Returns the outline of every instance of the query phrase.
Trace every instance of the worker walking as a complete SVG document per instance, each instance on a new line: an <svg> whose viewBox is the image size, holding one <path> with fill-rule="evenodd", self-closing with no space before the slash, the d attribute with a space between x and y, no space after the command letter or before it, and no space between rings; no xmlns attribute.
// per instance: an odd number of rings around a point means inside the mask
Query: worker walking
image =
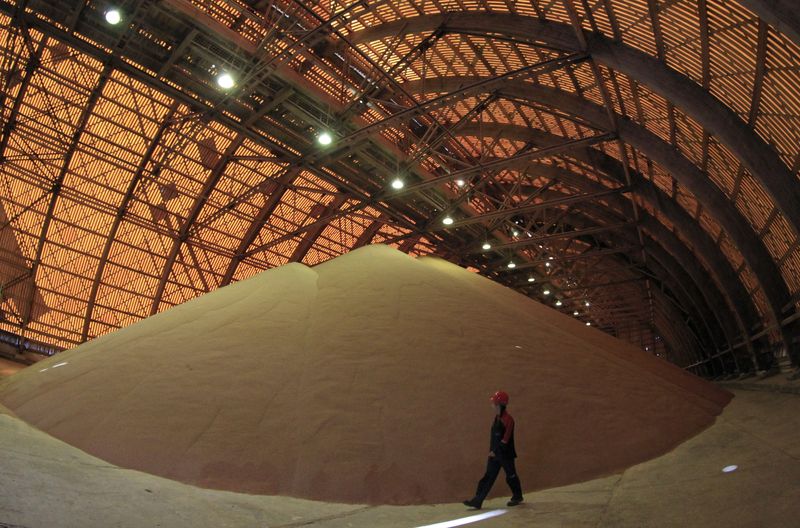
<svg viewBox="0 0 800 528"><path fill-rule="evenodd" d="M516 506L523 501L521 485L515 466L516 453L514 443L514 420L506 410L509 400L508 394L502 391L498 391L489 399L494 405L496 413L491 430L490 443L490 450L485 473L478 483L477 490L474 497L462 503L465 505L479 510L493 485L502 466L506 476L506 481L512 492L512 497L506 506Z"/></svg>

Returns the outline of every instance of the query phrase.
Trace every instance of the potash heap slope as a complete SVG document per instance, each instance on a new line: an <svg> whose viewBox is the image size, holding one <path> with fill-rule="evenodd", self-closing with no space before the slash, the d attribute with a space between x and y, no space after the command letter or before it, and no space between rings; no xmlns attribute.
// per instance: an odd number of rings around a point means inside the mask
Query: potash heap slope
<svg viewBox="0 0 800 528"><path fill-rule="evenodd" d="M293 263L226 287L44 361L0 382L0 402L38 428L111 463L206 487L347 502L407 504L461 500L471 494L485 462L492 411L486 398L499 387L511 393L510 410L517 420L518 467L526 490L559 485L611 473L665 452L711 424L731 395L661 360L478 275L434 258L415 259L387 247L370 245L313 268ZM494 491L508 493L500 481Z"/></svg>

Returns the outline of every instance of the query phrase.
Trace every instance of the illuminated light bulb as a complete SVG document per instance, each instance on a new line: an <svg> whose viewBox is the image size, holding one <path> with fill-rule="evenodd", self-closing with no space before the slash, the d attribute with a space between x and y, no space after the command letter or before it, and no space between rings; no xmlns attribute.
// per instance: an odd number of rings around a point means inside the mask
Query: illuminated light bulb
<svg viewBox="0 0 800 528"><path fill-rule="evenodd" d="M543 292L544 295L549 295L551 293L549 289L545 289Z"/></svg>
<svg viewBox="0 0 800 528"><path fill-rule="evenodd" d="M586 326L591 326L591 322L586 322Z"/></svg>
<svg viewBox="0 0 800 528"><path fill-rule="evenodd" d="M512 269L516 267L516 264L512 261L513 262L509 262L507 266L508 268Z"/></svg>
<svg viewBox="0 0 800 528"><path fill-rule="evenodd" d="M562 304L563 304L561 300L559 300L555 303L557 307L558 306L562 306Z"/></svg>
<svg viewBox="0 0 800 528"><path fill-rule="evenodd" d="M462 187L465 185L465 181L462 179L459 179L455 180L455 182L458 187Z"/></svg>
<svg viewBox="0 0 800 528"><path fill-rule="evenodd" d="M554 260L554 257L553 256L549 256L548 259L549 260Z"/></svg>
<svg viewBox="0 0 800 528"><path fill-rule="evenodd" d="M116 9L111 9L105 13L105 18L108 23L112 25L116 25L120 23L122 19L120 11Z"/></svg>
<svg viewBox="0 0 800 528"><path fill-rule="evenodd" d="M535 281L535 278L533 277L529 277L528 280L529 283L531 283Z"/></svg>
<svg viewBox="0 0 800 528"><path fill-rule="evenodd" d="M397 190L402 189L404 186L404 182L398 178L394 180L393 180L391 184L392 188L396 189Z"/></svg>
<svg viewBox="0 0 800 528"><path fill-rule="evenodd" d="M728 473L732 472L738 469L738 466L736 465L731 465L724 467L721 472Z"/></svg>
<svg viewBox="0 0 800 528"><path fill-rule="evenodd" d="M217 77L217 82L220 87L224 89L228 89L232 88L235 84L233 77L228 73L222 73Z"/></svg>
<svg viewBox="0 0 800 528"><path fill-rule="evenodd" d="M491 244L487 242L486 242L482 245L482 249L484 250L488 250L491 249Z"/></svg>
<svg viewBox="0 0 800 528"><path fill-rule="evenodd" d="M574 316L578 316L579 314L579 312L578 311L574 311L573 314Z"/></svg>
<svg viewBox="0 0 800 528"><path fill-rule="evenodd" d="M442 220L443 224L447 225L451 225L455 222L454 221L449 215Z"/></svg>
<svg viewBox="0 0 800 528"><path fill-rule="evenodd" d="M586 301L585 304L586 307L589 307L590 306L590 302L588 301Z"/></svg>
<svg viewBox="0 0 800 528"><path fill-rule="evenodd" d="M545 263L546 267L550 267L551 265L551 263L549 262L547 262Z"/></svg>
<svg viewBox="0 0 800 528"><path fill-rule="evenodd" d="M520 234L519 233L517 230L513 230L512 233L513 236L516 237Z"/></svg>
<svg viewBox="0 0 800 528"><path fill-rule="evenodd" d="M318 141L321 145L326 146L331 144L333 140L332 136L327 132L324 132L318 136Z"/></svg>

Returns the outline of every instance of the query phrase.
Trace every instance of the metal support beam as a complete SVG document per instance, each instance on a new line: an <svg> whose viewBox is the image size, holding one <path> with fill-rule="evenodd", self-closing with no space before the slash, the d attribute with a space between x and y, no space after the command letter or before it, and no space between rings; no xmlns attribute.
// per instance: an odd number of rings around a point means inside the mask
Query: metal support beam
<svg viewBox="0 0 800 528"><path fill-rule="evenodd" d="M614 134L606 133L590 137L571 140L565 140L562 144L554 145L530 152L526 152L484 163L477 161L474 166L452 172L443 176L428 179L419 183L407 186L402 189L391 192L387 192L377 200L382 201L415 192L442 184L452 182L460 178L468 178L480 173L500 170L512 165L558 155L569 150L593 145L615 139Z"/></svg>
<svg viewBox="0 0 800 528"><path fill-rule="evenodd" d="M291 256L288 262L300 262L312 247L317 239L330 223L320 223L307 231ZM340 209L347 200L347 196L343 194L336 195L333 201L324 208L321 216Z"/></svg>
<svg viewBox="0 0 800 528"><path fill-rule="evenodd" d="M558 288L560 292L581 291L603 288L616 285L640 282L648 280L647 277L639 276L626 279L622 279L613 281L609 281L601 283L592 283L579 286L567 287Z"/></svg>
<svg viewBox="0 0 800 528"><path fill-rule="evenodd" d="M398 247L398 250L404 253L410 252L419 242L422 237L422 234L414 234L407 237L402 241Z"/></svg>
<svg viewBox="0 0 800 528"><path fill-rule="evenodd" d="M590 258L604 257L610 255L622 253L629 253L641 249L637 246L631 245L631 246L597 249L574 255L556 256L552 261L548 258L538 259L516 265L514 270L525 269L535 267L548 262L563 262L579 260Z"/></svg>
<svg viewBox="0 0 800 528"><path fill-rule="evenodd" d="M382 226L386 224L387 218L382 214L377 220L373 221L370 225L366 227L362 234L357 239L352 248L350 248L351 251L369 244L379 231Z"/></svg>
<svg viewBox="0 0 800 528"><path fill-rule="evenodd" d="M780 319L781 309L789 298L788 289L773 258L747 221L721 191L690 161L679 152L643 127L625 119L619 119L620 138L633 146L670 172L676 180L686 187L713 216L727 232L758 280L769 302L771 323ZM503 93L509 93L517 97L529 98L584 117L600 126L604 126L607 121L604 108L569 93L529 83L517 83L510 81L503 86ZM466 81L461 77L426 80L425 90L439 90ZM785 346L790 347L791 337L785 329L781 335ZM423 86L415 81L412 86L407 86L408 91L421 90Z"/></svg>
<svg viewBox="0 0 800 528"><path fill-rule="evenodd" d="M537 244L543 241L587 236L622 229L629 227L635 226L635 222L624 222L608 225L603 225L595 227L577 229L560 232L550 233L543 235L536 235L519 240L497 245L493 245L489 251L500 251L508 249L516 249ZM487 253L480 246L476 246L470 253Z"/></svg>
<svg viewBox="0 0 800 528"><path fill-rule="evenodd" d="M113 70L110 64L106 62L82 110L68 147L64 155L64 160L58 175L53 182L51 190L51 195L40 233L34 256L30 266L30 272L31 282L35 285L44 247L48 237L49 229L64 180L67 174L74 155L77 150L82 136L90 117ZM30 322L29 316L32 312L35 295L32 294L28 308L22 312L23 318L20 335L25 336L25 332Z"/></svg>
<svg viewBox="0 0 800 528"><path fill-rule="evenodd" d="M255 240L269 218L280 204L291 183L296 179L299 174L301 169L295 166L288 169L279 177L275 180L269 180L275 182L274 188L257 214L245 232L235 252L235 256L231 261L223 276L220 286L225 286L231 282L238 266L246 257L246 252Z"/></svg>
<svg viewBox="0 0 800 528"><path fill-rule="evenodd" d="M181 227L178 236L174 241L166 262L162 275L156 290L150 310L150 315L157 313L162 300L166 285L183 244L190 238L194 225L200 214L203 207L212 193L235 153L245 140L244 134L239 133L234 138L209 174L203 189L197 197Z"/></svg>
<svg viewBox="0 0 800 528"><path fill-rule="evenodd" d="M662 207L663 203L675 203L669 197L655 186L643 175L635 171L630 171L634 184L634 194L657 210L673 225L679 226L681 232L690 240L698 241L708 236L694 218L678 207ZM486 126L479 129L475 126L462 129L460 133L471 135L482 133L491 136L500 135L510 140L530 142L542 145L560 142L560 138L539 130L533 130L518 126L503 125L492 127ZM593 167L621 183L625 181L620 161L596 149L581 149L570 151L568 157L582 163ZM596 189L596 182L589 182L582 176L565 174L563 169L542 167L550 171L548 176L561 178L580 187L590 185L592 189ZM751 300L743 304L734 305L741 321L748 321L742 328L750 327L754 322L759 320ZM729 263L724 266L718 264L716 268L709 269L715 280L727 292L730 299L736 297L732 292L744 286L727 282L718 275L718 271L726 267L735 275ZM722 263L727 260L716 245L703 244L709 253L699 252L704 262ZM715 306L716 313L723 313L725 304ZM727 322L734 320L732 316L723 318ZM695 251L699 251L699 246L695 244ZM740 282L736 277L735 282Z"/></svg>
<svg viewBox="0 0 800 528"><path fill-rule="evenodd" d="M586 48L593 60L627 75L658 93L690 116L716 137L740 159L770 195L794 229L796 236L800 231L800 190L793 175L774 150L731 109L689 78L668 67L659 59L621 42L616 42L600 34L593 33L587 39ZM350 36L350 42L357 44L377 40L387 35L424 33L436 29L443 32L491 36L502 36L516 41L544 43L569 52L581 52L571 25L523 16L516 13L458 12L452 13L424 15L369 27ZM784 22L784 29L798 30L800 18L787 0L749 0L759 12L768 16L773 24ZM460 83L472 83L477 82L462 77ZM430 82L436 79L425 79Z"/></svg>
<svg viewBox="0 0 800 528"><path fill-rule="evenodd" d="M385 129L439 107L451 104L456 100L469 94L478 93L487 93L511 79L522 78L535 74L542 75L563 68L568 65L583 61L588 57L583 54L575 53L562 57L543 61L539 63L522 67L503 74L481 79L471 83L462 83L442 95L426 100L411 107L395 113L379 121L370 124L350 134L338 141L340 145L351 144L362 140Z"/></svg>
<svg viewBox="0 0 800 528"><path fill-rule="evenodd" d="M81 343L89 339L89 331L92 320L98 292L107 263L111 248L116 239L116 235L133 197L137 187L147 171L152 158L164 135L171 125L174 116L180 103L174 102L163 118L158 128L141 159L129 183L125 194L119 206L102 251L92 284L81 334Z"/></svg>
<svg viewBox="0 0 800 528"><path fill-rule="evenodd" d="M735 341L737 334L748 335L748 326L746 321L757 321L758 318L742 284L737 280L730 265L708 236L694 221L689 215L640 175L631 171L641 197L652 204L684 234L693 246L694 252L689 249L658 221L648 215L643 215L651 229L657 229L652 238L659 243L664 243L680 262L679 266L665 264L672 270L684 269L692 271L692 278L694 283L704 291L704 295L718 320L726 329L728 343ZM722 300L706 274L694 259L695 254L703 259L714 277L714 281L722 287L727 301ZM617 160L610 158L601 163L607 173L619 180L624 178L612 163L619 164ZM588 190L598 189L599 184L575 174L571 182ZM619 202L618 206L624 215L630 209L619 196L614 198L611 203ZM657 260L666 262L665 253L661 250ZM734 318L723 315L729 305ZM731 325L733 320L739 325L738 333ZM650 251L653 244L646 244L646 248ZM607 218L606 222L614 222L614 218ZM731 299L737 299L739 303L734 303ZM684 279L686 285L692 282ZM602 156L599 152L592 156ZM582 185L579 178L584 178Z"/></svg>
<svg viewBox="0 0 800 528"><path fill-rule="evenodd" d="M529 213L548 208L555 207L583 202L614 195L630 192L630 188L620 187L621 188L611 189L585 194L580 194L519 207L511 207L477 215L455 221L449 226L439 223L429 226L428 229L434 231L446 229L455 229L464 226L500 218L505 218L516 215Z"/></svg>

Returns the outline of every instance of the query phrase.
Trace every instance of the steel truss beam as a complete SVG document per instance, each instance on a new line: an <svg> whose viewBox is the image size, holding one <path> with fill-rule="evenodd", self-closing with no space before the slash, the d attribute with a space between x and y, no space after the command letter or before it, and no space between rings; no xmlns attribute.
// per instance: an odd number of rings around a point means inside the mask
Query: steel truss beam
<svg viewBox="0 0 800 528"><path fill-rule="evenodd" d="M676 254L676 258L680 259L680 264L676 265L672 262L665 263L666 268L676 273L685 269L693 271L692 279L703 290L703 296L695 297L709 299L709 305L714 306L711 319L724 326L726 338L729 343L734 342L738 333L731 327L732 319L741 322L739 317L732 318L725 316L727 306L731 305L730 297L726 297L728 302L720 301L721 297L716 289L700 266L696 262L692 251L688 250L670 231L664 228L664 232L660 232L660 236L674 239L677 246L672 246L671 251L683 251ZM689 233L689 238L695 248L701 250L708 250L707 247L697 245L699 240L692 237L703 236L708 237L691 218L684 212L681 218L675 211L668 207L664 212L666 217L671 219L673 224L679 227L681 232ZM592 203L585 205L589 210L598 209L591 214L603 219L607 223L613 223L618 222L618 213L614 213L609 216L604 210L613 204L623 217L630 215L631 208L627 201L620 197L614 197L607 207ZM601 184L574 173L566 179L585 190L590 191L602 188ZM631 173L638 187L646 187L652 185L633 170ZM604 172L619 180L624 178L620 173L621 169L611 170L605 165ZM654 239L646 238L651 242L645 245L649 254L651 247L658 246L659 232ZM679 278L686 288L691 288L693 281L687 280L684 276ZM740 324L739 328L742 335L746 336L748 332L746 325ZM727 267L733 271L720 253L717 258L722 260ZM659 261L666 261L663 257L666 253L662 250L660 254ZM578 155L588 156L589 148L585 154L578 150ZM646 221L655 220L642 213ZM620 162L609 157L615 164ZM661 226L660 222L655 221L656 225ZM647 195L649 201L653 196ZM554 197L559 193L552 192ZM718 247L714 250L719 253ZM617 232L618 236L623 233ZM546 281L547 277L541 279ZM717 284L722 283L717 280Z"/></svg>
<svg viewBox="0 0 800 528"><path fill-rule="evenodd" d="M621 317L631 322L637 329L643 326L643 320L635 321L631 316L642 315L641 307L631 305L632 299L625 300L614 298L618 301L613 305L607 303L604 296L599 302L594 296L592 303L593 309L591 313L582 313L582 317L587 317L592 320L601 322L597 327L614 329L620 329L619 318ZM679 333L683 335L689 334L698 345L703 341L690 329L681 330L680 323L686 323L682 317L674 317L678 309L673 302L662 304L657 304L655 308L656 312L656 320L652 323L662 328L655 329L660 335L665 336L669 333ZM609 288L609 286L649 281L650 277L645 274L599 284L590 284L583 287L566 288L559 290L563 292L577 290ZM568 307L571 303L581 303L584 297L566 297L562 299ZM669 312L666 316L666 320L658 324L659 312ZM666 295L659 290L653 293L661 299L667 299ZM716 349L714 341L710 338L707 342L711 351ZM693 353L697 356L701 354L700 349L695 345L691 347ZM673 347L675 353L681 354L681 347ZM631 269L620 262L620 269ZM701 316L696 316L699 320L703 320Z"/></svg>
<svg viewBox="0 0 800 528"><path fill-rule="evenodd" d="M715 281L721 285L723 291L729 292L728 298L736 298L730 293L738 287L725 281L715 270L730 269L729 277L736 274L729 264L723 266L718 263L728 261L717 247L704 244L698 247L697 242L708 236L697 221L675 204L662 210L662 203L672 203L671 199L662 192L640 173L631 170L634 186L634 194L658 210L672 225L679 226L681 231L690 241L695 240L694 248L703 247L708 249L709 253L702 252L704 262L717 263L716 268L710 268ZM594 167L602 173L621 183L625 181L621 163L616 159L596 149L578 149L570 152L568 157L584 164ZM501 134L508 139L544 145L560 141L560 138L538 130L533 130L517 126L504 125L496 127L483 127L486 135ZM544 170L552 178L562 177L566 181L582 186L591 185L596 190L596 182L588 182L583 176L574 173L568 174L562 169L550 167L541 167L536 170ZM749 328L759 319L751 300L743 304L735 304L736 310L740 315L739 319L747 322L742 328ZM472 135L478 133L477 127L473 129L463 129L461 133ZM723 305L716 305L715 310L721 310ZM737 276L735 282L740 282ZM725 321L732 320L726 317Z"/></svg>
<svg viewBox="0 0 800 528"><path fill-rule="evenodd" d="M523 67L501 75L479 79L473 82L462 83L458 86L448 90L444 94L416 104L410 108L404 109L376 122L363 127L338 141L339 145L353 144L379 132L384 129L401 123L433 109L452 104L458 99L473 93L489 93L511 79L533 75L542 75L587 59L587 55L575 53L566 56Z"/></svg>
<svg viewBox="0 0 800 528"><path fill-rule="evenodd" d="M579 286L565 287L559 288L559 292L580 291L603 288L616 285L640 282L648 280L650 278L639 276L630 278L604 282L600 283L592 283Z"/></svg>
<svg viewBox="0 0 800 528"><path fill-rule="evenodd" d="M727 306L723 302L711 308L705 298L713 298L718 301L722 300L722 296L707 275L699 283L702 293L693 279L687 275L686 270L703 273L702 268L689 250L678 261L662 248L662 243L645 233L644 238L645 248L648 255L647 268L655 272L655 278L640 266L633 267L634 271L667 286L681 301L682 309L692 312L694 320L703 323L699 330L705 329L710 349L720 349L719 344L733 343L737 335L730 323L731 318L727 314ZM627 231L611 231L608 236L617 244L621 245L637 243L639 239ZM602 214L593 211L591 216L598 216L606 222L614 222L617 214L610 211ZM722 328L721 317L732 328L730 333ZM631 269L629 264L621 262L622 269ZM623 205L628 211L632 207Z"/></svg>
<svg viewBox="0 0 800 528"><path fill-rule="evenodd" d="M698 313L700 312L695 312L695 320L700 321L704 327L708 327L708 322L707 324L706 319L711 318L712 324L716 322L715 315L710 315L706 309L705 314ZM552 275L548 275L541 278L537 283L533 284L529 283L528 285L538 287L542 284L552 283L554 279ZM706 340L709 344L710 348L715 349L717 348L715 344L716 340L710 338ZM665 279L663 277L670 277L666 272L662 272L660 275L662 278L659 279L660 282L665 282ZM639 240L633 241L629 240L620 244L632 244L634 245L639 244ZM613 218L606 219L606 223L612 224L617 221ZM684 304L689 306L693 305L685 300L684 300ZM648 238L646 239L650 241L650 244L656 243ZM674 285L670 287L674 290L676 289ZM557 193L553 192L553 196L557 196ZM560 292L565 290L559 287ZM619 200L619 197L615 197L615 199ZM623 209L623 213L627 212ZM617 234L621 234L618 231ZM628 211L630 208L628 206ZM572 215L569 216L572 218ZM709 333L710 336L710 330Z"/></svg>
<svg viewBox="0 0 800 528"><path fill-rule="evenodd" d="M105 63L96 83L91 92L83 108L68 147L64 155L64 161L60 170L52 185L51 195L32 262L30 266L30 276L33 283L35 285L43 250L46 242L55 209L64 180L67 174L74 155L77 150L84 130L106 84L113 70L109 63ZM23 312L24 318L21 325L21 335L25 337L25 332L30 322L29 316L32 312L35 295L32 295L27 310Z"/></svg>
<svg viewBox="0 0 800 528"><path fill-rule="evenodd" d="M190 238L194 225L207 201L234 155L246 138L243 133L238 133L231 142L215 165L207 179L201 192L197 197L180 229L178 237L174 240L154 296L150 311L150 315L157 313L162 300L166 285L183 244ZM203 273L198 268L198 274Z"/></svg>
<svg viewBox="0 0 800 528"><path fill-rule="evenodd" d="M172 120L179 106L179 102L173 102L163 119L142 157L136 170L130 181L125 194L119 206L102 251L88 300L87 308L81 335L81 343L89 338L89 331L96 303L97 296L112 245L116 240L117 233L139 183L146 173L156 150L160 144L162 137L172 124Z"/></svg>
<svg viewBox="0 0 800 528"><path fill-rule="evenodd" d="M510 207L486 213L481 214L456 221L451 225L436 224L428 226L429 230L435 231L447 229L455 229L464 226L491 220L506 218L521 214L529 213L544 209L594 200L599 198L603 198L608 196L630 192L630 188L622 187L614 189L608 189L586 194L580 194L552 200L547 200L539 203L517 207Z"/></svg>
<svg viewBox="0 0 800 528"><path fill-rule="evenodd" d="M620 119L619 125L621 138L670 172L677 181L685 186L716 219L729 235L760 283L769 302L771 322L782 319L781 310L787 304L789 297L788 289L775 262L760 239L753 231L749 224L722 192L690 161L684 157L676 150L642 127L630 121ZM578 115L586 117L600 126L606 122L605 110L597 105L564 92L526 83L519 85L504 86L503 92L532 98ZM457 83L459 78L446 78L427 81L426 85ZM787 329L782 330L783 345L789 347L792 339ZM503 125L510 129L515 127Z"/></svg>
<svg viewBox="0 0 800 528"><path fill-rule="evenodd" d="M298 166L293 166L285 171L279 178L270 181L275 181L274 189L265 202L243 236L235 252L235 256L231 261L223 276L220 286L224 286L230 283L239 265L246 257L246 252L250 246L255 240L266 222L280 204L290 185L297 177L301 170Z"/></svg>
<svg viewBox="0 0 800 528"><path fill-rule="evenodd" d="M770 323L782 320L781 311L790 298L788 289L775 262L767 250L762 240L755 234L747 221L722 192L692 163L671 146L644 128L628 120L619 119L619 137L630 144L671 173L674 178L688 189L696 198L715 218L726 231L754 273L768 300ZM605 108L569 93L529 83L517 83L510 81L504 85L502 93L535 100L586 118L600 127L608 123ZM463 77L426 80L425 90L440 90L465 81ZM782 328L782 338L785 347L790 348L792 338L787 328ZM415 81L405 87L412 92L424 87Z"/></svg>
<svg viewBox="0 0 800 528"><path fill-rule="evenodd" d="M309 229L304 236L289 259L289 262L300 262L305 256L322 233L331 223L321 223L313 228ZM323 215L337 210L343 206L347 200L347 195L340 194L335 197L333 201L325 207L322 213Z"/></svg>
<svg viewBox="0 0 800 528"><path fill-rule="evenodd" d="M738 333L729 327L730 321L724 318L719 321L728 326L729 342L734 342L737 334L741 336L751 361L756 365L756 356L748 338L753 327L747 326L748 321L760 321L745 288L738 279L729 263L706 233L695 224L686 212L666 196L658 194L657 188L653 187L649 196L645 193L649 202L654 203L654 197L659 199L660 210L687 239L721 288L727 302L717 306L730 306L738 327ZM692 252L676 236L659 221L642 211L640 225L653 239L663 245L680 262L682 267L692 272L694 280L699 287L704 288L709 284L706 274L697 269ZM616 207L624 213L631 208L621 197L615 197L617 202ZM646 191L648 183L640 182L641 175L632 171L636 183ZM585 185L588 190L597 188L599 184L587 179ZM704 292L708 299L714 298L714 292L707 288ZM731 289L725 288L726 283Z"/></svg>
<svg viewBox="0 0 800 528"><path fill-rule="evenodd" d="M469 178L479 173L500 170L512 165L558 155L569 150L593 145L616 139L612 133L605 133L595 136L571 140L566 140L560 144L549 146L535 151L525 152L501 159L496 159L486 163L478 161L471 167L455 171L443 176L432 178L416 184L406 186L402 189L392 192L386 192L378 201L397 197L453 181L459 178Z"/></svg>
<svg viewBox="0 0 800 528"><path fill-rule="evenodd" d="M629 246L599 249L595 249L573 255L564 255L556 256L551 260L548 258L538 259L516 265L515 270L537 267L548 262L556 263L579 260L590 258L603 257L614 254L624 253L628 253L639 250L640 247L633 245Z"/></svg>
<svg viewBox="0 0 800 528"><path fill-rule="evenodd" d="M285 148L266 137L262 133L249 129L245 121L239 122L226 113L219 112L207 102L201 101L184 91L151 76L137 67L115 55L107 49L99 47L45 21L31 12L26 12L19 16L27 24L101 61L111 64L113 68L126 74L193 108L200 108L200 114L210 116L231 129L258 143L265 144L270 148L288 156L286 161L300 161L300 157L294 157ZM368 197L345 181L333 179L326 173L311 163L305 163L303 167L326 181L345 187L357 199L368 200ZM221 38L229 39L245 50L251 50L249 43L238 37L228 29L211 23L212 29L220 33ZM413 226L403 216L385 208L380 204L375 204L377 209L396 218L399 224ZM11 15L15 12L10 5L0 3L0 13ZM241 258L236 257L230 268L235 270ZM297 89L305 93L309 92L308 87L298 85ZM311 157L318 162L320 158L319 153L313 152ZM298 80L289 73L291 78L289 84ZM320 96L320 94L315 93L311 96ZM162 277L161 284L166 284ZM154 303L153 308L158 309ZM209 23L208 19L203 23Z"/></svg>
<svg viewBox="0 0 800 528"><path fill-rule="evenodd" d="M796 236L800 231L800 190L793 175L774 150L731 109L689 78L668 67L659 59L623 43L614 41L598 33L590 33L586 38L586 50L595 61L620 72L645 85L684 111L724 144L748 169L770 195L794 229ZM434 30L447 33L460 33L488 37L502 36L521 42L544 44L569 52L583 52L571 25L513 14L478 12L456 12L453 13L425 15L369 27L350 36L350 42L356 44L378 40L389 35L426 33ZM773 23L788 21L783 27L796 31L800 26L800 19L787 0L749 0ZM461 78L463 83L477 82Z"/></svg>
<svg viewBox="0 0 800 528"><path fill-rule="evenodd" d="M627 221L613 224L587 228L582 228L560 232L550 233L543 235L536 235L519 240L497 245L493 245L489 251L501 251L507 249L516 249L539 243L543 241L578 237L597 234L609 231L619 230L628 227L635 226L634 222ZM476 246L470 253L487 253L480 246Z"/></svg>
<svg viewBox="0 0 800 528"><path fill-rule="evenodd" d="M382 226L386 224L387 218L383 215L371 223L358 238L351 249L351 251L364 246L370 244L372 240L377 234Z"/></svg>

